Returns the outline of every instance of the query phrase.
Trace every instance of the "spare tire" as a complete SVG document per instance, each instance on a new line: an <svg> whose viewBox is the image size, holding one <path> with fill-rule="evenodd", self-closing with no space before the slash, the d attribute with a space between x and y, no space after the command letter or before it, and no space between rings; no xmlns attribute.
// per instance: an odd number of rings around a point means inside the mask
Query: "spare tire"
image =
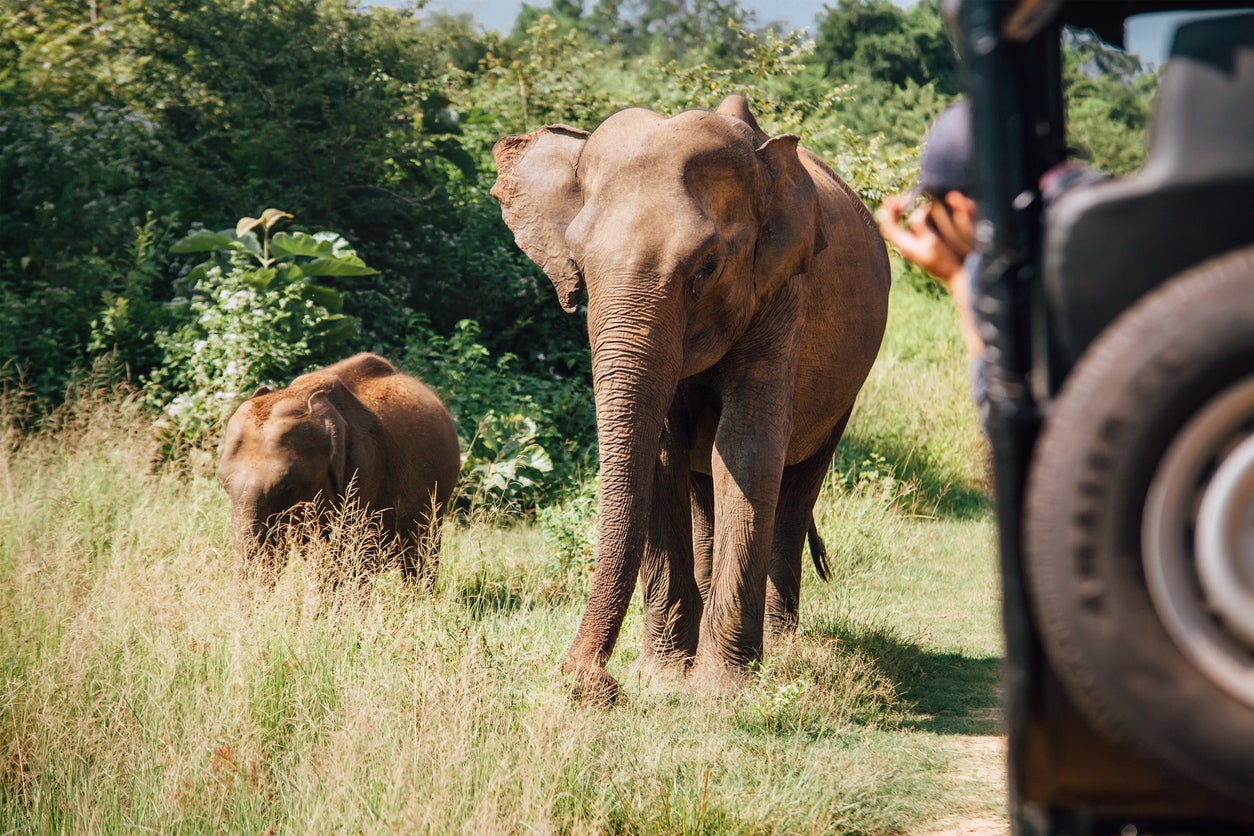
<svg viewBox="0 0 1254 836"><path fill-rule="evenodd" d="M1048 414L1031 465L1025 502L1024 559L1030 597L1047 655L1074 700L1098 728L1205 787L1249 805L1254 777L1254 250L1248 247L1202 264L1146 295L1111 324L1078 362Z"/></svg>

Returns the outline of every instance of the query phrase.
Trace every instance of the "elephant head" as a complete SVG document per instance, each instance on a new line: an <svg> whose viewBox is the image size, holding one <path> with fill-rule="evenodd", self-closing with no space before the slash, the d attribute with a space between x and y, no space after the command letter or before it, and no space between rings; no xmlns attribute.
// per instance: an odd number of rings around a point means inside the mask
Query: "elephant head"
<svg viewBox="0 0 1254 836"><path fill-rule="evenodd" d="M814 256L826 246L815 187L800 158L796 135L768 137L761 131L742 97L728 97L715 112L690 111L668 118L640 108L614 114L591 133L559 125L501 139L493 150L500 176L492 190L521 249L549 275L564 309L573 312L586 289L602 484L599 543L592 592L567 665L581 688L611 692L617 687L604 671L635 585L664 422L680 381L714 366L746 332L757 311L792 278L807 271Z"/></svg>
<svg viewBox="0 0 1254 836"><path fill-rule="evenodd" d="M348 457L348 424L328 392L319 390L300 398L287 397L262 386L228 420L219 465L219 477L232 502L232 541L237 554L242 555L265 542L271 530L287 513L302 503L334 503L341 497L350 477Z"/></svg>

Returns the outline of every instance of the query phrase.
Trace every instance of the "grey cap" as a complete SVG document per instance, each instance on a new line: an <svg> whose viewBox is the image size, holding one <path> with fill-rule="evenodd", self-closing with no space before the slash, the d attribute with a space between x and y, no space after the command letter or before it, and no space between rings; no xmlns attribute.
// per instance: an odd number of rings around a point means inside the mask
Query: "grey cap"
<svg viewBox="0 0 1254 836"><path fill-rule="evenodd" d="M968 101L962 100L951 105L937 117L927 135L920 157L920 173L918 189L937 198L954 190L970 196L973 188L972 165L972 134L970 108Z"/></svg>

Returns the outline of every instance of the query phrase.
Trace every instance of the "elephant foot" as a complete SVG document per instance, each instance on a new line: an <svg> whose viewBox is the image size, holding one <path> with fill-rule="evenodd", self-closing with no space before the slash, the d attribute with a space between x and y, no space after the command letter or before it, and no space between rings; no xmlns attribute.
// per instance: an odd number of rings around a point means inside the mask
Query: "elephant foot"
<svg viewBox="0 0 1254 836"><path fill-rule="evenodd" d="M779 611L781 612L768 612L765 621L765 632L768 639L786 639L792 637L797 631L799 621L798 612Z"/></svg>
<svg viewBox="0 0 1254 836"><path fill-rule="evenodd" d="M738 692L750 684L750 673L744 667L709 657L698 660L694 665L688 677L689 686L694 691L716 695L728 695Z"/></svg>
<svg viewBox="0 0 1254 836"><path fill-rule="evenodd" d="M692 664L692 657L681 654L662 654L645 652L631 667L631 673L656 686L667 687L677 686L685 681Z"/></svg>
<svg viewBox="0 0 1254 836"><path fill-rule="evenodd" d="M602 666L582 663L570 658L562 669L567 678L568 694L572 700L590 705L607 707L613 705L622 695L621 686Z"/></svg>

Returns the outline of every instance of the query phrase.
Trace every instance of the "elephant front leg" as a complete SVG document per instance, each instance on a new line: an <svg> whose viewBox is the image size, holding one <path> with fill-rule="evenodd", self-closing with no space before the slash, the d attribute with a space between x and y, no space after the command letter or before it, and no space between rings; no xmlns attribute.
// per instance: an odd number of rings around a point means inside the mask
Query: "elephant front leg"
<svg viewBox="0 0 1254 836"><path fill-rule="evenodd" d="M709 589L704 607L694 678L699 683L719 688L739 682L746 670L762 658L766 591L779 475L772 480L765 476L755 479L733 476L738 471L726 465L715 452L715 536Z"/></svg>
<svg viewBox="0 0 1254 836"><path fill-rule="evenodd" d="M714 547L708 592L705 600L694 680L719 688L739 682L749 666L762 658L766 593L777 504L791 414L749 408L739 415L724 413L712 455L714 494ZM787 403L786 393L773 404Z"/></svg>
<svg viewBox="0 0 1254 836"><path fill-rule="evenodd" d="M780 291L768 306L760 310L745 337L723 360L719 368L721 412L711 454L714 495L714 545L709 587L705 602L693 679L720 688L740 682L748 668L762 658L768 574L782 474L793 427L793 396L800 332L797 308L801 295L794 286Z"/></svg>
<svg viewBox="0 0 1254 836"><path fill-rule="evenodd" d="M685 673L696 652L702 611L702 597L695 578L689 495L689 453L682 427L673 415L663 432L662 445L655 477L653 506L651 510L640 574L642 588L644 644L639 669L646 674L671 678Z"/></svg>

